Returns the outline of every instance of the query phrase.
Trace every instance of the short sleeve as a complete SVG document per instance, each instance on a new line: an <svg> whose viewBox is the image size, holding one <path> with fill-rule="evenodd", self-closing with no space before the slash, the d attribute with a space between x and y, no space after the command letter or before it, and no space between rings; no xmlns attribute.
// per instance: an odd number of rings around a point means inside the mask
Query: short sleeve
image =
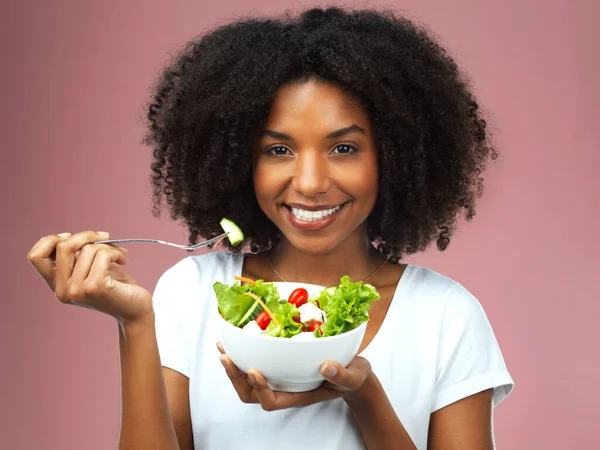
<svg viewBox="0 0 600 450"><path fill-rule="evenodd" d="M186 321L186 309L185 296L182 288L186 283L186 271L189 261L183 260L167 270L159 279L153 293L153 306L155 314L155 322L157 342L162 366L173 369L189 378L191 369L191 360L190 356L192 353L191 340L188 334L188 327Z"/></svg>
<svg viewBox="0 0 600 450"><path fill-rule="evenodd" d="M485 312L476 298L459 284L455 284L447 297L443 317L439 343L436 379L436 391L432 411L435 411L466 397L488 389L493 389L493 403L495 408L512 390L514 383L508 371L498 344Z"/></svg>

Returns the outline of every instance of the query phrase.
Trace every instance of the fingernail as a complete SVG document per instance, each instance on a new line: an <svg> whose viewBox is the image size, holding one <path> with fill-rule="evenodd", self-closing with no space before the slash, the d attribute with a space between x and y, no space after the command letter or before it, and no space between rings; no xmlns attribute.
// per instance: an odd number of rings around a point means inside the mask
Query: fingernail
<svg viewBox="0 0 600 450"><path fill-rule="evenodd" d="M326 377L333 377L337 374L337 370L334 366L327 364L325 364L322 369L322 374Z"/></svg>
<svg viewBox="0 0 600 450"><path fill-rule="evenodd" d="M104 238L108 238L109 237L109 233L104 231L98 231L100 232L96 232L100 235L100 237Z"/></svg>
<svg viewBox="0 0 600 450"><path fill-rule="evenodd" d="M227 357L224 355L220 355L219 358L223 366L227 369Z"/></svg>
<svg viewBox="0 0 600 450"><path fill-rule="evenodd" d="M248 379L252 385L255 385L256 383L256 378L254 374L250 372L248 374Z"/></svg>
<svg viewBox="0 0 600 450"><path fill-rule="evenodd" d="M71 233L65 232L66 233L61 233L57 235L62 238L70 237L71 235Z"/></svg>

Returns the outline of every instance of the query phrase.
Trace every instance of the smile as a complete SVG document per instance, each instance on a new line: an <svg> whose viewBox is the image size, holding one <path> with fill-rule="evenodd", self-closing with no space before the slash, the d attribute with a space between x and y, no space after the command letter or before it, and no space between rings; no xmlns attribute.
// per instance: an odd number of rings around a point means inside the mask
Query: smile
<svg viewBox="0 0 600 450"><path fill-rule="evenodd" d="M296 219L309 222L314 222L330 216L341 209L341 204L333 208L318 210L306 210L298 208L290 207L291 212Z"/></svg>
<svg viewBox="0 0 600 450"><path fill-rule="evenodd" d="M322 207L297 204L284 204L285 216L291 225L301 230L308 232L313 232L322 230L333 224L346 208L347 202L335 206L329 205L320 206Z"/></svg>

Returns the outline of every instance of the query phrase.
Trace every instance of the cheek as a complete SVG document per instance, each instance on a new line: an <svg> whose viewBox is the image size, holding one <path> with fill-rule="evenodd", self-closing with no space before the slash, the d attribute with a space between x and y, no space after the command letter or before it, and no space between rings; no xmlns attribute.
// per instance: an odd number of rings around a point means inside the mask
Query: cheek
<svg viewBox="0 0 600 450"><path fill-rule="evenodd" d="M279 191L280 180L278 179L277 172L267 167L259 162L255 166L253 172L253 182L256 196L260 205L264 208L265 204L262 202L265 200L271 200L277 196Z"/></svg>
<svg viewBox="0 0 600 450"><path fill-rule="evenodd" d="M255 167L253 171L253 183L256 196L260 203L261 196L262 197L265 190L265 178L262 173L259 167Z"/></svg>
<svg viewBox="0 0 600 450"><path fill-rule="evenodd" d="M378 182L379 174L378 165L376 160L369 160L360 165L356 170L351 171L352 175L347 184L350 190L354 192L356 197L360 197L363 201L374 204L378 193Z"/></svg>

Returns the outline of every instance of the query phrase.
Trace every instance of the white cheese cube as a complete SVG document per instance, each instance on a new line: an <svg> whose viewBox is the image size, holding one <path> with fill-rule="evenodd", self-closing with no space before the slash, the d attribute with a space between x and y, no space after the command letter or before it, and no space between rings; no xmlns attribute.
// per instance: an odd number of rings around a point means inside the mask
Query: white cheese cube
<svg viewBox="0 0 600 450"><path fill-rule="evenodd" d="M321 309L317 307L314 304L307 302L298 308L301 315L300 319L303 324L306 324L310 322L315 320L323 323L323 318Z"/></svg>

